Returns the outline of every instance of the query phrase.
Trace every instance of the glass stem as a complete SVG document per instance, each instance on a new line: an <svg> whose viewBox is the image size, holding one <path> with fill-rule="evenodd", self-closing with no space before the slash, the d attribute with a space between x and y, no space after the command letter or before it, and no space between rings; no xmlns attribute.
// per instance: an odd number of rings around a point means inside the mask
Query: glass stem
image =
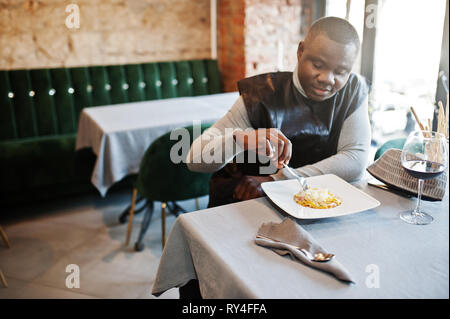
<svg viewBox="0 0 450 319"><path fill-rule="evenodd" d="M418 179L418 197L415 210L414 210L413 214L416 215L421 215L421 210L420 212L421 206L421 201L422 191L424 180L422 179Z"/></svg>

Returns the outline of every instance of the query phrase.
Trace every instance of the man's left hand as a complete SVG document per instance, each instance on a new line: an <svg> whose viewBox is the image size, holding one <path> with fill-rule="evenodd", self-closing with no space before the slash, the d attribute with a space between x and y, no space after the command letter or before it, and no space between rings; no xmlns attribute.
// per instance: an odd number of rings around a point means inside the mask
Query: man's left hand
<svg viewBox="0 0 450 319"><path fill-rule="evenodd" d="M233 194L233 198L236 200L241 201L252 199L260 197L265 196L265 194L261 187L261 183L275 180L270 176L245 176L241 179L239 183L236 187Z"/></svg>

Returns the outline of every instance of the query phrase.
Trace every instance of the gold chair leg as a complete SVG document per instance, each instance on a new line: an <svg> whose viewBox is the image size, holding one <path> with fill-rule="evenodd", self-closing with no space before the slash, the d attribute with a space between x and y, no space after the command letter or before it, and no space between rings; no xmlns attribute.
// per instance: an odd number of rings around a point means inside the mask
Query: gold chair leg
<svg viewBox="0 0 450 319"><path fill-rule="evenodd" d="M161 218L162 236L162 247L164 250L165 242L165 225L166 219L165 221L166 213L165 215L166 204L164 201L161 205Z"/></svg>
<svg viewBox="0 0 450 319"><path fill-rule="evenodd" d="M7 288L8 286L5 276L4 276L2 271L0 269L0 279L3 285Z"/></svg>
<svg viewBox="0 0 450 319"><path fill-rule="evenodd" d="M199 199L197 198L195 198L196 208L198 210L200 210Z"/></svg>
<svg viewBox="0 0 450 319"><path fill-rule="evenodd" d="M126 238L126 244L124 245L128 246L130 237L131 235L133 223L134 210L137 193L137 189L135 188L133 188L132 196L132 200L129 215L128 228Z"/></svg>
<svg viewBox="0 0 450 319"><path fill-rule="evenodd" d="M3 239L3 240L8 248L10 248L10 244L7 236L2 227L0 225L0 234Z"/></svg>

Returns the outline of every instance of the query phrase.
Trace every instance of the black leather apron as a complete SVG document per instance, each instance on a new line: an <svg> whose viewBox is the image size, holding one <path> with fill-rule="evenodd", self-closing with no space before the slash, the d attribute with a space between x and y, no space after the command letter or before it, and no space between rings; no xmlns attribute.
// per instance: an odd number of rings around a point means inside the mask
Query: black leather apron
<svg viewBox="0 0 450 319"><path fill-rule="evenodd" d="M359 107L367 96L368 91L365 80L355 74L351 74L345 86L333 96L325 101L317 102L304 97L294 86L292 72L277 72L264 74L244 79L238 82L238 87L246 108L251 125L254 129L265 128L278 128L292 143L292 155L289 166L296 168L315 163L336 154L338 141L343 122L350 115ZM269 168L270 163L267 158L260 158L253 153L245 152L219 170L214 173L210 181L210 197L208 207L213 207L234 202L232 195L241 178L246 175L258 176L274 174L277 170L273 165ZM262 167L271 172L265 174L260 172ZM253 163L256 156L257 162Z"/></svg>

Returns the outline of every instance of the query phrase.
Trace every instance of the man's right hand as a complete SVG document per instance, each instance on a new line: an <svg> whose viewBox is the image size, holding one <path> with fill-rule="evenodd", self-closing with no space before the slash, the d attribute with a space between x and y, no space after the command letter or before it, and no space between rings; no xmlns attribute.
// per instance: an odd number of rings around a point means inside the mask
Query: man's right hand
<svg viewBox="0 0 450 319"><path fill-rule="evenodd" d="M278 169L283 168L283 163L288 164L291 158L292 152L292 144L279 129L272 128L264 129L260 129L248 131L235 131L233 135L235 142L245 150L250 150L255 152L258 154L268 156Z"/></svg>

